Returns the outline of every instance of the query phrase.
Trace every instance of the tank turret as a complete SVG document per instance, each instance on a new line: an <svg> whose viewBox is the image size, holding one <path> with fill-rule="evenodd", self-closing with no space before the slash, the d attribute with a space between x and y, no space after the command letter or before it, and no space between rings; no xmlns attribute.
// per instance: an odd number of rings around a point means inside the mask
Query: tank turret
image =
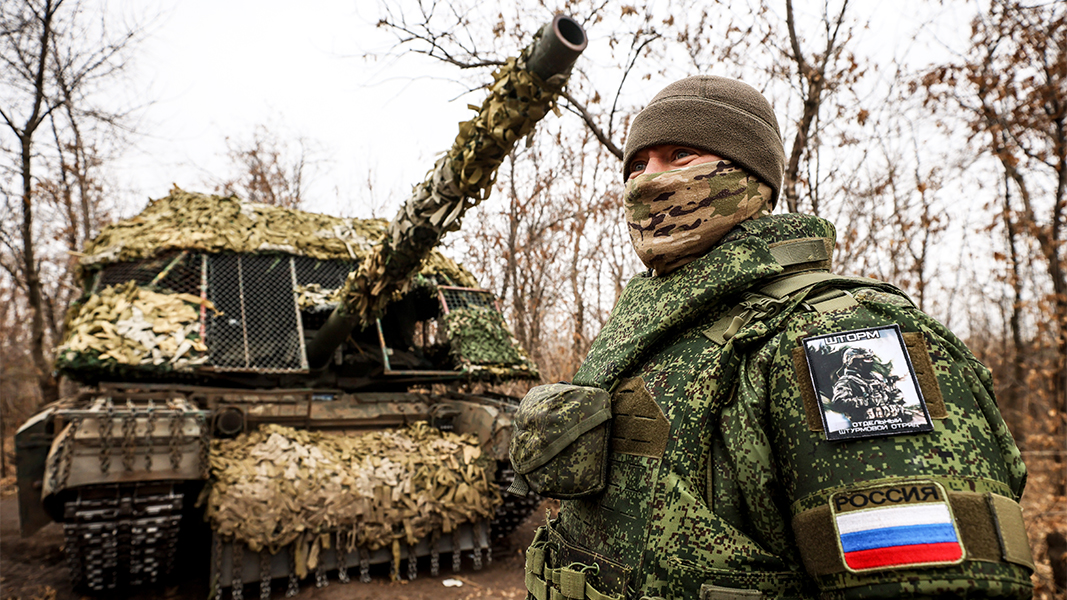
<svg viewBox="0 0 1067 600"><path fill-rule="evenodd" d="M341 304L308 346L308 358L312 365L321 365L355 326L367 324L380 314L391 299L407 290L417 267L447 232L459 229L464 212L489 196L498 167L517 142L531 133L536 123L555 107L556 99L576 59L585 48L587 41L581 27L569 17L558 15L539 31L534 42L516 58L509 59L494 75L495 81L475 118L463 124L451 149L438 160L427 179L417 187L390 224L388 236L345 282Z"/></svg>
<svg viewBox="0 0 1067 600"><path fill-rule="evenodd" d="M351 567L367 579L371 563L391 563L394 577L417 575L417 557L430 555L434 575L443 553L479 569L494 537L506 535L530 513L536 500L500 495L514 477L506 457L517 398L463 385L538 378L537 368L509 331L491 292L480 288L472 274L436 249L444 233L458 229L464 212L487 197L502 159L553 108L571 67L587 42L580 25L558 15L521 54L501 66L476 117L461 125L457 140L392 220L346 219L175 189L136 216L107 227L85 248L79 264L86 291L68 314L64 338L56 352L56 369L83 387L32 417L16 434L20 521L25 536L52 520L62 522L73 584L96 594L122 585L152 583L169 575L183 531L206 519L210 527L211 585L241 598L245 582L257 581L267 591L273 578L288 577L291 590L312 573L320 585L332 575L347 583Z"/></svg>

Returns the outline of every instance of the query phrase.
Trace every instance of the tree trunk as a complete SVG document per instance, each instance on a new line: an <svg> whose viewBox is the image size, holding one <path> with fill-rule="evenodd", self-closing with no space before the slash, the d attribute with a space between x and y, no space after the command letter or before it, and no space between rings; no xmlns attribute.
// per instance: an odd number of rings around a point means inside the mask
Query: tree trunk
<svg viewBox="0 0 1067 600"><path fill-rule="evenodd" d="M793 58L801 81L801 87L804 91L802 116L797 124L797 131L790 150L783 181L783 190L788 212L797 212L799 208L800 163L805 153L809 152L811 129L818 116L823 100L823 93L826 89L826 75L828 64L832 60L836 47L836 35L844 20L848 5L848 1L843 2L838 15L833 23L827 22L828 30L832 30L816 66L808 62L801 47L794 20L792 0L787 0L786 5L788 34ZM812 213L818 215L818 205L813 198Z"/></svg>
<svg viewBox="0 0 1067 600"><path fill-rule="evenodd" d="M22 136L21 145L21 170L23 178L22 203L22 214L23 267L29 306L32 312L31 325L31 355L42 396L42 405L58 399L58 387L55 379L52 375L52 366L45 353L45 337L44 304L38 267L36 261L33 230L31 155L32 132Z"/></svg>
<svg viewBox="0 0 1067 600"><path fill-rule="evenodd" d="M33 82L33 108L23 127L19 129L11 125L20 141L21 159L20 166L23 185L22 192L22 263L29 307L32 311L30 351L42 397L42 405L58 399L58 387L52 373L52 367L45 353L44 303L39 272L35 252L33 222L32 144L35 131L54 107L49 107L42 113L42 108L45 104L45 76L47 69L49 49L52 44L52 19L62 0L53 4L46 1L41 13L41 31Z"/></svg>
<svg viewBox="0 0 1067 600"><path fill-rule="evenodd" d="M1013 292L1011 315L1009 321L1012 344L1011 353L1007 352L1011 365L1011 378L1005 389L1005 397L1000 400L1009 419L1009 428L1013 434L1022 433L1021 427L1025 416L1029 414L1029 395L1019 393L1024 380L1024 362L1026 354L1021 329L1022 297L1022 283L1019 270L1020 260L1016 245L1016 224L1010 208L1010 185L1006 177L1003 204L1003 218L1005 226L1011 271L1011 284ZM1026 444L1026 436L1016 435L1016 443L1023 449ZM1020 407L1020 397L1025 405Z"/></svg>

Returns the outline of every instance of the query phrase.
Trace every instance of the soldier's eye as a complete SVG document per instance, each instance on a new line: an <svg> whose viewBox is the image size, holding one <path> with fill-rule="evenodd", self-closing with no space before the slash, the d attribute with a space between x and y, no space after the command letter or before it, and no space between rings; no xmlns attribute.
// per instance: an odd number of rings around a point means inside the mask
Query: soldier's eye
<svg viewBox="0 0 1067 600"><path fill-rule="evenodd" d="M688 149L680 149L675 151L674 161L680 160L695 154L696 153Z"/></svg>
<svg viewBox="0 0 1067 600"><path fill-rule="evenodd" d="M635 173L641 171L645 169L647 165L647 161L638 159L632 162L631 165L631 173Z"/></svg>

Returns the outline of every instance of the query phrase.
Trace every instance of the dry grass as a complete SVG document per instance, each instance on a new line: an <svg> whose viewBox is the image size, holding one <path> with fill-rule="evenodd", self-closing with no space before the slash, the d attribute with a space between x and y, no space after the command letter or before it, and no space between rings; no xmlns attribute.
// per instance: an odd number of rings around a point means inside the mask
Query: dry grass
<svg viewBox="0 0 1067 600"><path fill-rule="evenodd" d="M1037 568L1032 578L1035 586L1034 600L1065 600L1067 593L1061 591L1057 594L1054 588L1050 558L1048 554L1047 535L1053 532L1067 532L1067 497L1064 493L1064 483L1067 477L1065 440L1044 434L1031 434L1026 441L1031 450L1023 451L1029 472L1027 487L1021 503L1023 507L1029 537Z"/></svg>
<svg viewBox="0 0 1067 600"><path fill-rule="evenodd" d="M47 585L37 586L37 590L32 595L26 596L4 596L2 600L55 600L57 596L57 591L52 587ZM2 582L2 578L0 578L0 582Z"/></svg>

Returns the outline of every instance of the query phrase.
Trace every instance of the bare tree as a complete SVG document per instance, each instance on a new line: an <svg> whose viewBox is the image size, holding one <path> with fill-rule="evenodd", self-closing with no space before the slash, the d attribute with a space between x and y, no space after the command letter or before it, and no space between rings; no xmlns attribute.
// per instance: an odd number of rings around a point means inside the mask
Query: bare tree
<svg viewBox="0 0 1067 600"><path fill-rule="evenodd" d="M796 122L796 131L789 151L783 184L786 208L790 212L797 212L800 206L798 187L801 183L802 158L813 153L813 147L819 143L812 135L826 96L836 89L845 88L854 82L859 64L844 51L851 37L848 30L841 31L845 27L849 1L843 1L837 14L825 13L823 22L825 39L823 46L815 55L807 56L801 45L803 41L797 32L792 0L785 0L789 46L798 88L802 101L802 111ZM821 213L817 194L812 194L810 203L813 214Z"/></svg>
<svg viewBox="0 0 1067 600"><path fill-rule="evenodd" d="M30 313L29 347L42 402L52 401L59 395L49 356L65 306L57 306L55 295L46 293L42 263L53 249L35 219L42 208L40 193L42 181L51 177L69 190L87 185L85 145L81 127L92 122L120 134L125 111L114 111L93 101L91 94L104 82L114 79L125 67L129 50L141 30L129 29L114 35L101 24L106 20L89 21L85 7L78 0L29 0L3 4L0 10L0 93L0 119L17 141L17 151L5 153L6 169L22 183L17 190L5 183L3 193L8 206L17 197L20 226L17 232L4 234L0 241L4 245L0 263L24 298ZM83 241L94 226L88 190L83 187L80 210L80 237ZM48 173L49 157L62 156L73 150L76 157L73 173L65 168L68 161L59 157L58 172ZM42 135L46 123L52 123L51 140Z"/></svg>
<svg viewBox="0 0 1067 600"><path fill-rule="evenodd" d="M216 189L225 194L235 194L247 200L289 208L301 208L304 202L310 176L317 161L314 155L313 144L304 137L284 138L275 131L275 127L270 125L258 125L249 139L226 138L228 154L236 173L233 177L217 185Z"/></svg>
<svg viewBox="0 0 1067 600"><path fill-rule="evenodd" d="M40 6L25 4L23 13L18 15L4 14L4 62L7 66L6 72L17 74L22 79L19 83L28 84L29 110L21 119L8 108L0 108L0 116L19 141L19 170L22 177L21 202L21 248L12 247L20 261L9 266L9 272L20 281L32 310L30 353L37 371L36 375L43 399L49 402L57 397L58 389L45 353L45 329L39 267L37 263L33 224L33 181L32 177L34 136L41 124L59 105L46 94L49 52L53 43L55 14L63 2L47 0Z"/></svg>
<svg viewBox="0 0 1067 600"><path fill-rule="evenodd" d="M962 112L978 149L995 158L1008 182L999 214L1009 243L1010 284L1014 289L1022 283L1019 276L1021 237L1035 244L1037 253L1045 267L1044 285L1038 282L1036 290L1050 310L1036 318L1052 327L1056 356L1052 394L1062 406L1067 393L1067 266L1065 256L1067 221L1067 48L1062 41L1067 33L1067 9L1056 3L1025 6L1003 0L993 1L987 14L978 15L972 23L971 48L959 62L936 66L922 80L931 103ZM1022 303L1022 289L1012 291L1017 305ZM1013 327L1022 327L1018 315L1012 316ZM1024 355L1018 354L1015 360L1024 360Z"/></svg>

